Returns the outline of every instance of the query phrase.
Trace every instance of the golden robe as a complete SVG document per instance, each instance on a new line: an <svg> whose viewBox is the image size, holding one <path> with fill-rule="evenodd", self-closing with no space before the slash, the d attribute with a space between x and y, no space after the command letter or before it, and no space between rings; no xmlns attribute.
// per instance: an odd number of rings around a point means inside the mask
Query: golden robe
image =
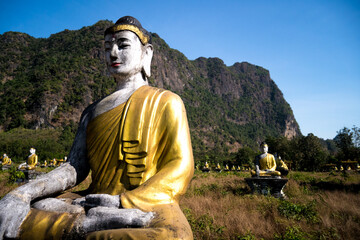
<svg viewBox="0 0 360 240"><path fill-rule="evenodd" d="M276 162L274 156L271 154L267 153L267 154L265 157L261 158L261 155L257 156L255 160L255 165L258 165L259 167L260 172L260 176L279 176L282 174L278 171L276 171ZM256 171L252 170L251 171L251 175L256 175ZM272 172L267 172L267 170L269 170Z"/></svg>
<svg viewBox="0 0 360 240"><path fill-rule="evenodd" d="M191 143L185 109L181 100L177 95L167 91L147 86L143 86L134 92L127 102L94 118L87 126L87 149L89 162L92 173L92 183L89 189L92 193L105 193L115 195L121 195L121 204L123 208L136 208L146 211L153 211L157 213L157 217L153 220L148 228L130 229L132 228L99 231L88 234L87 239L170 239L192 239L191 229L178 204L180 196L184 194L193 174L194 167ZM34 222L38 213L32 210L22 226L23 232L31 227L34 229ZM43 233L40 239L47 237L49 232L53 234L61 230L54 230L49 220L47 227L41 225L38 230L45 229L52 229ZM68 225L72 224L73 220L69 220L69 224L57 224L64 229L69 229ZM64 219L68 214L64 213L60 219Z"/></svg>
<svg viewBox="0 0 360 240"><path fill-rule="evenodd" d="M3 157L2 161L2 165L11 165L11 159L7 156L5 157Z"/></svg>
<svg viewBox="0 0 360 240"><path fill-rule="evenodd" d="M35 154L33 154L29 156L27 161L28 169L32 169L35 168L35 167L38 162L38 156Z"/></svg>
<svg viewBox="0 0 360 240"><path fill-rule="evenodd" d="M275 159L273 155L268 153L266 156L266 157L260 159L259 162L259 166L260 170L268 170L275 171L276 167L276 163Z"/></svg>

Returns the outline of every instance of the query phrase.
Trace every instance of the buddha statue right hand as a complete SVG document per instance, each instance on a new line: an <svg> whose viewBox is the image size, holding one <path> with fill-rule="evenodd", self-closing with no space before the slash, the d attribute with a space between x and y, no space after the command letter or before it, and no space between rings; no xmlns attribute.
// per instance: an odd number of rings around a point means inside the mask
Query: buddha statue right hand
<svg viewBox="0 0 360 240"><path fill-rule="evenodd" d="M14 238L18 237L19 230L22 223L30 210L30 199L27 199L26 196L19 194L15 192L11 192L5 196L0 202L0 240L2 240L4 237L9 238Z"/></svg>
<svg viewBox="0 0 360 240"><path fill-rule="evenodd" d="M88 207L96 207L100 206L116 208L120 208L121 204L120 201L120 197L119 195L99 194L90 194L86 196L85 197L85 205Z"/></svg>
<svg viewBox="0 0 360 240"><path fill-rule="evenodd" d="M260 176L260 170L258 165L256 165L256 175L259 176Z"/></svg>

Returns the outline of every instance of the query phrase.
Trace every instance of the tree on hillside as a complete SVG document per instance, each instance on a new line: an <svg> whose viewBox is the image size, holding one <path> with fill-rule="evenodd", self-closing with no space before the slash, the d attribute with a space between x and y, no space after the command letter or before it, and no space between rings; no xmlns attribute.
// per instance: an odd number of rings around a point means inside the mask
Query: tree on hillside
<svg viewBox="0 0 360 240"><path fill-rule="evenodd" d="M353 125L353 129L349 129L345 127L337 132L337 134L334 139L334 141L340 150L337 155L338 159L341 160L359 160L360 156L360 130L358 127L354 126Z"/></svg>
<svg viewBox="0 0 360 240"><path fill-rule="evenodd" d="M235 156L236 164L241 165L247 164L252 165L253 160L255 159L256 153L249 147L245 146L245 147L239 149Z"/></svg>
<svg viewBox="0 0 360 240"><path fill-rule="evenodd" d="M293 142L293 147L292 147L295 152L294 159L297 170L311 171L315 171L320 170L321 166L325 163L327 158L327 154L321 143L320 139L311 133L304 137L300 137L297 142Z"/></svg>
<svg viewBox="0 0 360 240"><path fill-rule="evenodd" d="M291 149L290 142L286 137L282 136L283 137L274 138L276 137L267 137L266 140L267 145L268 143L269 148L269 152L273 154L277 153L277 156L282 156L280 157L284 160L290 160L290 154L292 150Z"/></svg>

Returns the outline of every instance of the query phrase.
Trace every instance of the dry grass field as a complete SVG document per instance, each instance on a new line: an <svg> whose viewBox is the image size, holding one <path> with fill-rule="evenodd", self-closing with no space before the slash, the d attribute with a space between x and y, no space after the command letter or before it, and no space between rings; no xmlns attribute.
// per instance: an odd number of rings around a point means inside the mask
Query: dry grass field
<svg viewBox="0 0 360 240"><path fill-rule="evenodd" d="M245 184L244 177L250 177L249 173L244 172L238 173L206 173L196 172L187 192L180 204L193 230L195 239L299 239L359 239L360 233L360 174L353 172L344 173L334 172L315 173L301 172L291 172L288 177L289 181L284 191L288 198L283 200L277 199L270 196L256 195L251 194L249 187ZM8 181L10 174L6 171L0 171L0 198L19 185ZM90 176L80 185L71 191L85 190L91 181Z"/></svg>

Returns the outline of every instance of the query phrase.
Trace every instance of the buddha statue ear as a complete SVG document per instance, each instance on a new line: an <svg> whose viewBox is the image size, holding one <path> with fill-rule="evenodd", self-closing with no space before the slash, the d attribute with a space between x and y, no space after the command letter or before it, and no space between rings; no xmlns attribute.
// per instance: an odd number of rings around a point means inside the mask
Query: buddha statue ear
<svg viewBox="0 0 360 240"><path fill-rule="evenodd" d="M143 58L143 67L142 71L145 76L147 78L151 76L151 63L153 55L153 46L149 43L144 46L145 50L145 52Z"/></svg>

